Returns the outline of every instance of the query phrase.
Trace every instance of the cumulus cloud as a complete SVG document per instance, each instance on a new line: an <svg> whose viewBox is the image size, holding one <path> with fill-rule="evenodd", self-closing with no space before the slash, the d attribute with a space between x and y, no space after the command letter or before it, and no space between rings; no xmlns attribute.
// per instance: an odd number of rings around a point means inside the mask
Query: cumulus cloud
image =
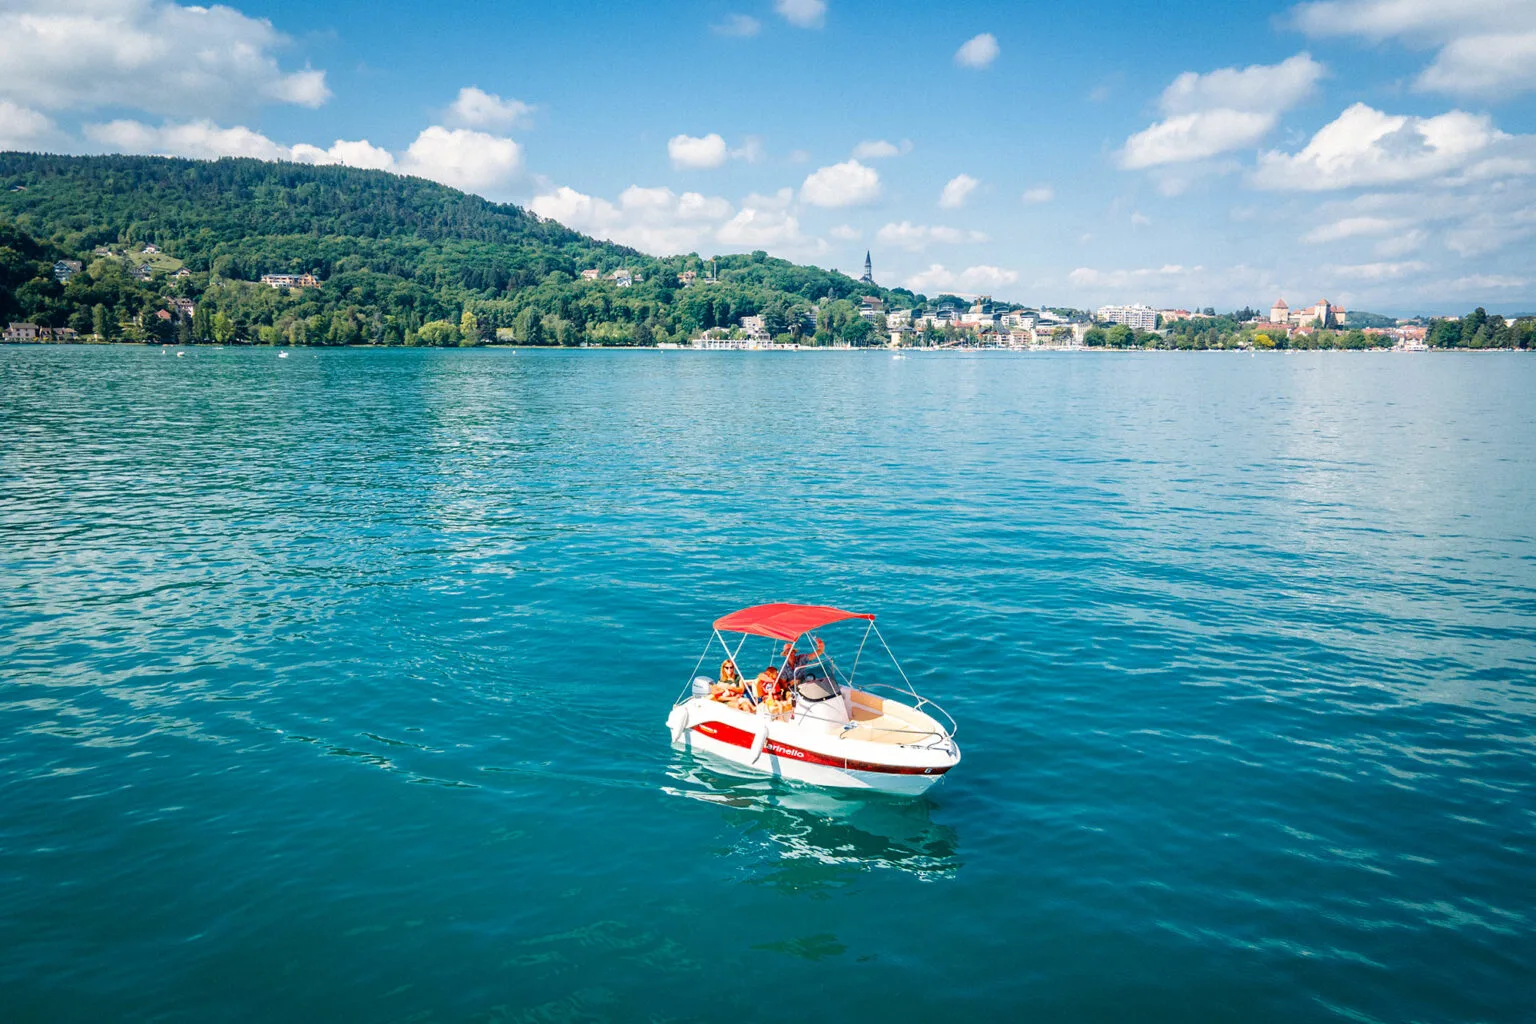
<svg viewBox="0 0 1536 1024"><path fill-rule="evenodd" d="M797 247L804 242L797 219L790 210L794 191L785 187L770 197L754 194L743 200L742 208L716 231L716 239L724 245L750 249Z"/></svg>
<svg viewBox="0 0 1536 1024"><path fill-rule="evenodd" d="M1522 0L1327 0L1300 5L1292 10L1293 23L1304 32L1320 39L1352 34L1376 43L1395 40L1410 47L1438 50L1434 61L1417 76L1417 89L1472 97L1495 98L1536 89L1536 4Z"/></svg>
<svg viewBox="0 0 1536 1024"><path fill-rule="evenodd" d="M941 208L954 209L962 207L969 196L980 184L979 180L974 178L967 174L962 173L948 181L942 189L938 203Z"/></svg>
<svg viewBox="0 0 1536 1024"><path fill-rule="evenodd" d="M883 140L868 140L862 141L853 148L852 157L857 160L890 158L910 152L912 148L912 143L904 138L899 145Z"/></svg>
<svg viewBox="0 0 1536 1024"><path fill-rule="evenodd" d="M819 28L823 26L827 7L825 0L775 0L774 7L775 11L788 22L802 28Z"/></svg>
<svg viewBox="0 0 1536 1024"><path fill-rule="evenodd" d="M9 71L0 77L0 96L40 110L77 109L130 105L157 115L203 116L221 109L248 109L264 101L319 107L330 97L323 70L282 71L273 53L288 41L268 20L251 18L227 6L183 6L163 0L87 0L62 5L55 0L8 0L0 12L0 65Z"/></svg>
<svg viewBox="0 0 1536 1024"><path fill-rule="evenodd" d="M522 151L518 143L511 139L469 129L452 129L436 125L423 129L399 161L402 172L431 179L465 191L494 194L504 189L522 169Z"/></svg>
<svg viewBox="0 0 1536 1024"><path fill-rule="evenodd" d="M395 170L395 161L393 155L383 148L374 146L366 140L349 141L337 139L329 148L323 149L309 144L298 144L292 147L292 159L299 162L323 165L338 164L360 168L382 170Z"/></svg>
<svg viewBox="0 0 1536 1024"><path fill-rule="evenodd" d="M803 236L793 208L794 191L786 188L770 195L749 194L738 208L724 198L692 192L677 194L668 189L630 186L613 202L563 186L535 197L529 206L534 212L590 234L659 255L699 251L710 244L736 250L769 249L804 254L824 252L825 242Z"/></svg>
<svg viewBox="0 0 1536 1024"><path fill-rule="evenodd" d="M1509 138L1493 127L1490 117L1455 111L1429 118L1389 115L1358 102L1317 132L1302 150L1292 155L1272 151L1262 154L1252 179L1256 186L1268 189L1314 191L1413 181L1444 174L1463 168L1499 141Z"/></svg>
<svg viewBox="0 0 1536 1024"><path fill-rule="evenodd" d="M1276 125L1280 114L1297 104L1311 93L1326 69L1304 52L1275 65L1224 68L1204 74L1184 72L1165 89L1159 104L1166 118L1129 137L1120 153L1120 165L1128 170L1206 159L1230 150L1257 143Z"/></svg>
<svg viewBox="0 0 1536 1024"><path fill-rule="evenodd" d="M37 151L50 144L61 141L63 137L52 120L42 113L5 100L0 100L0 149Z"/></svg>
<svg viewBox="0 0 1536 1024"><path fill-rule="evenodd" d="M920 251L935 243L946 244L981 243L989 240L986 234L973 230L966 230L940 225L915 225L908 221L888 223L877 231L877 240L882 244L901 248L915 252Z"/></svg>
<svg viewBox="0 0 1536 1024"><path fill-rule="evenodd" d="M989 265L975 265L958 272L951 271L941 264L934 263L925 270L912 275L905 281L905 286L916 293L953 292L959 294L989 293L1017 282L1019 276L1016 272Z"/></svg>
<svg viewBox="0 0 1536 1024"><path fill-rule="evenodd" d="M757 35L761 29L761 24L758 19L739 13L733 13L711 27L712 31L718 35L730 37L745 38Z"/></svg>
<svg viewBox="0 0 1536 1024"><path fill-rule="evenodd" d="M750 163L758 163L763 157L762 139L755 136L747 136L740 147L733 149L728 147L724 138L717 133L712 133L698 138L681 133L668 140L668 153L673 166L678 169L713 169L721 166L729 159L738 159Z"/></svg>
<svg viewBox="0 0 1536 1024"><path fill-rule="evenodd" d="M1046 184L1028 189L1022 195L1022 202L1029 204L1038 204L1050 202L1054 199L1054 189Z"/></svg>
<svg viewBox="0 0 1536 1024"><path fill-rule="evenodd" d="M528 104L515 99L506 99L473 86L462 88L448 111L448 120L455 125L474 128L493 127L505 129L525 123L533 108Z"/></svg>
<svg viewBox="0 0 1536 1024"><path fill-rule="evenodd" d="M336 140L329 149L307 144L285 146L252 129L243 126L223 127L207 120L153 126L132 119L118 119L110 122L84 125L83 132L86 138L106 151L175 156L197 159L217 159L223 157L246 157L316 164L341 164L357 167L388 170L394 168L394 158L389 152L364 140Z"/></svg>
<svg viewBox="0 0 1536 1024"><path fill-rule="evenodd" d="M660 255L694 251L711 238L721 222L734 213L734 206L724 199L689 191L679 195L666 188L646 188L632 186L621 192L617 204L564 187L535 197L529 207L538 214L589 234Z"/></svg>
<svg viewBox="0 0 1536 1024"><path fill-rule="evenodd" d="M850 225L844 224L832 227L828 233L835 238L844 241L855 241L862 237L862 233L856 228Z"/></svg>
<svg viewBox="0 0 1536 1024"><path fill-rule="evenodd" d="M999 54L1000 49L995 36L989 33L983 33L975 36L965 42L955 53L954 60L960 66L976 69L989 67Z"/></svg>
<svg viewBox="0 0 1536 1024"><path fill-rule="evenodd" d="M669 140L667 146L669 157L674 167L681 169L706 169L718 167L724 164L728 156L728 148L723 137L716 133L711 133L705 136L695 137L680 133Z"/></svg>
<svg viewBox="0 0 1536 1024"><path fill-rule="evenodd" d="M879 197L881 190L879 174L873 169L851 158L844 162L823 167L807 176L800 189L800 200L814 206L833 208L865 204L873 201Z"/></svg>

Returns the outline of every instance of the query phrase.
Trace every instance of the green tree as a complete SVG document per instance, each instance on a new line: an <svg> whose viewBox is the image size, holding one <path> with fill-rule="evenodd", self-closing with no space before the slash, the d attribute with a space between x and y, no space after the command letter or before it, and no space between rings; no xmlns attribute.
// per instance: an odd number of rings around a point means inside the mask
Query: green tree
<svg viewBox="0 0 1536 1024"><path fill-rule="evenodd" d="M212 335L214 340L221 345L229 344L234 338L236 331L234 322L222 310L212 317Z"/></svg>
<svg viewBox="0 0 1536 1024"><path fill-rule="evenodd" d="M459 345L464 346L473 346L479 344L480 338L480 326L474 313L466 308L461 315L459 327L460 338Z"/></svg>
<svg viewBox="0 0 1536 1024"><path fill-rule="evenodd" d="M91 313L92 319L92 331L95 335L103 340L110 340L116 336L115 324L105 305L98 303L92 307Z"/></svg>

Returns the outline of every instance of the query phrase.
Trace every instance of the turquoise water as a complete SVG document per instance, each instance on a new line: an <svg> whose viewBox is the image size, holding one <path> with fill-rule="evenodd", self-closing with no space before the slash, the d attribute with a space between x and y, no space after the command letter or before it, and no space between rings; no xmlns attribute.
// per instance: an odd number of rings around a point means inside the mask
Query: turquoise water
<svg viewBox="0 0 1536 1024"><path fill-rule="evenodd" d="M1536 1003L1536 544L1536 360L1516 355L936 355L449 351L313 351L8 348L0 356L0 1016L8 1020L1276 1020L1531 1020ZM872 610L918 686L956 715L965 761L923 799L854 798L720 776L670 748L662 722L719 613L777 598Z"/></svg>

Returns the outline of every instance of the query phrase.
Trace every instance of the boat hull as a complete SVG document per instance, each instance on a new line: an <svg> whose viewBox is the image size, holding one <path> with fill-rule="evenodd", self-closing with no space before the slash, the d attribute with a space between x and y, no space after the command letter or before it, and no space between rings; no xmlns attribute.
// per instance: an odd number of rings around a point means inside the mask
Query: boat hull
<svg viewBox="0 0 1536 1024"><path fill-rule="evenodd" d="M960 761L959 749L947 738L940 744L921 746L875 744L838 738L835 734L819 733L794 722L770 721L710 701L695 699L675 707L668 723L676 746L730 762L731 768L755 775L773 775L813 785L916 795L924 792Z"/></svg>

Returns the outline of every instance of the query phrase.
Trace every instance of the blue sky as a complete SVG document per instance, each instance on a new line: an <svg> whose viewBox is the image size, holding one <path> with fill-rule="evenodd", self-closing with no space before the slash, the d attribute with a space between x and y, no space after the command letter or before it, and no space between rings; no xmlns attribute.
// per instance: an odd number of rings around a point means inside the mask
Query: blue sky
<svg viewBox="0 0 1536 1024"><path fill-rule="evenodd" d="M755 250L856 272L869 248L881 283L1078 307L1116 301L1195 307L1329 300L1388 313L1536 310L1536 0L1328 0L1312 3L877 3L860 0L754 0L635 4L257 2L203 9L156 0L0 0L0 67L31 69L0 81L0 148L250 156L368 165L432 177L494 199L515 201L586 231L658 253Z"/></svg>

